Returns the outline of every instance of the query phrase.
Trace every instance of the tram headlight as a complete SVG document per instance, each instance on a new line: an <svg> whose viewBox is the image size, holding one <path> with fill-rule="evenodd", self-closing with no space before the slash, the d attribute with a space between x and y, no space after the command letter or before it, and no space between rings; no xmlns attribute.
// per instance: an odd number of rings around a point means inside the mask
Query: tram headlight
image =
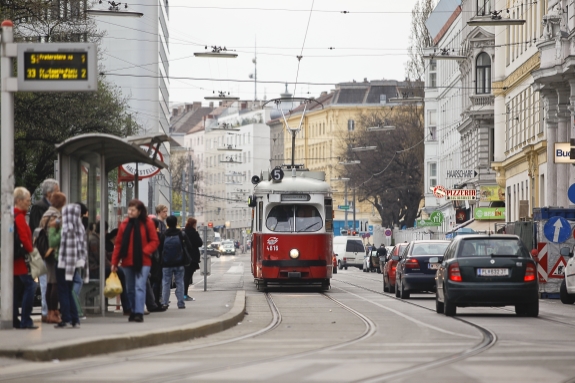
<svg viewBox="0 0 575 383"><path fill-rule="evenodd" d="M292 259L296 259L298 258L300 254L299 255L299 250L295 249L291 249L293 250L290 250L289 254Z"/></svg>

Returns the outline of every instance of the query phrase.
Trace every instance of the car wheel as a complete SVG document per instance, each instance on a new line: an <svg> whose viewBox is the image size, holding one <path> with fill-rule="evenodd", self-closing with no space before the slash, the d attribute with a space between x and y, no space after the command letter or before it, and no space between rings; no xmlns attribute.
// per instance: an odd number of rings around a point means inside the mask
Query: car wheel
<svg viewBox="0 0 575 383"><path fill-rule="evenodd" d="M447 316L455 316L456 314L456 308L455 304L451 302L445 297L444 298L444 314Z"/></svg>
<svg viewBox="0 0 575 383"><path fill-rule="evenodd" d="M396 292L395 283L393 286L390 282L389 287L389 291L390 293L394 293Z"/></svg>
<svg viewBox="0 0 575 383"><path fill-rule="evenodd" d="M337 274L337 267L336 267L334 268L333 269L333 274Z"/></svg>
<svg viewBox="0 0 575 383"><path fill-rule="evenodd" d="M215 255L217 256L215 257L220 258L220 254L219 253Z"/></svg>
<svg viewBox="0 0 575 383"><path fill-rule="evenodd" d="M401 283L400 292L400 298L403 299L408 299L410 298L410 294L409 292L405 290L403 283Z"/></svg>
<svg viewBox="0 0 575 383"><path fill-rule="evenodd" d="M436 295L436 313L440 314L444 313L444 303L439 301L438 298L437 293Z"/></svg>
<svg viewBox="0 0 575 383"><path fill-rule="evenodd" d="M385 277L383 280L383 292L389 292L389 289L386 284Z"/></svg>
<svg viewBox="0 0 575 383"><path fill-rule="evenodd" d="M397 279L394 287L395 289L395 295L398 299L400 297L398 285L397 284Z"/></svg>
<svg viewBox="0 0 575 383"><path fill-rule="evenodd" d="M376 268L376 272L379 274L381 274L381 269L378 268L377 270Z"/></svg>
<svg viewBox="0 0 575 383"><path fill-rule="evenodd" d="M342 262L340 261L338 261L338 266L339 270L342 270L343 269Z"/></svg>
<svg viewBox="0 0 575 383"><path fill-rule="evenodd" d="M563 304L571 304L575 303L575 296L571 295L568 294L566 287L566 282L567 281L563 280L560 286L560 299Z"/></svg>
<svg viewBox="0 0 575 383"><path fill-rule="evenodd" d="M521 316L536 317L538 316L539 308L539 300L537 300L529 304L521 304L515 305L515 311L517 316Z"/></svg>
<svg viewBox="0 0 575 383"><path fill-rule="evenodd" d="M346 270L348 270L348 267L346 266L343 268Z"/></svg>

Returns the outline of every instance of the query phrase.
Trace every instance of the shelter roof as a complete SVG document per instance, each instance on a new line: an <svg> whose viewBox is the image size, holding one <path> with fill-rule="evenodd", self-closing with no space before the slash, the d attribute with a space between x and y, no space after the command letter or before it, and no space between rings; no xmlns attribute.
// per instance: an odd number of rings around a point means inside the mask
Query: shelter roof
<svg viewBox="0 0 575 383"><path fill-rule="evenodd" d="M133 162L146 163L161 168L166 168L167 166L164 162L153 158L145 151L139 147L140 143L131 143L125 138L118 137L113 135L97 133L89 133L70 138L56 146L58 153L67 155L80 157L86 155L97 154L105 156L106 172L108 172L123 164ZM151 137L146 138L151 139Z"/></svg>

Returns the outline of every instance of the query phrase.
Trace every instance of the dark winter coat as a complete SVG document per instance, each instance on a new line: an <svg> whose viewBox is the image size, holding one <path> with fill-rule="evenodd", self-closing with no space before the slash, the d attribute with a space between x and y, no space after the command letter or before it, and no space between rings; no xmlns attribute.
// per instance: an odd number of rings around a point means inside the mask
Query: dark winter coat
<svg viewBox="0 0 575 383"><path fill-rule="evenodd" d="M32 233L33 234L36 228L39 227L41 219L50 206L50 204L44 196L43 198L32 206L30 211L29 220L29 226Z"/></svg>
<svg viewBox="0 0 575 383"><path fill-rule="evenodd" d="M195 270L199 269L200 255L199 248L203 246L203 242L197 230L192 227L186 227L185 230L186 235L189 239L191 244L192 250L190 254L192 259L191 270Z"/></svg>
<svg viewBox="0 0 575 383"><path fill-rule="evenodd" d="M188 238L180 229L176 228L168 228L164 233L160 235L160 244L159 248L160 260L163 253L163 249L166 236L167 237L179 236L183 246L184 251L192 257L193 251L194 250L190 240ZM181 264L177 264L168 266L162 266L165 267L175 267L184 266L187 262L184 256Z"/></svg>

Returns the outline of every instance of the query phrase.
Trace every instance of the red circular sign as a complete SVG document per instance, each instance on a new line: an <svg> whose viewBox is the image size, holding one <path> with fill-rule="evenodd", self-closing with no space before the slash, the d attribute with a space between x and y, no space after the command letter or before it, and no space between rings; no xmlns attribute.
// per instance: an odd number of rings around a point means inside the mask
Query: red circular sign
<svg viewBox="0 0 575 383"><path fill-rule="evenodd" d="M442 198L446 196L446 190L443 186L439 185L438 185L433 188L433 193L436 198Z"/></svg>
<svg viewBox="0 0 575 383"><path fill-rule="evenodd" d="M138 167L139 179L149 178L159 173L161 169L157 167L150 164L138 163ZM129 163L121 165L122 170L126 173L135 176L136 170L136 163ZM157 153L157 157L159 161L163 162L163 157L162 153L158 151ZM152 148L149 155L151 159L156 151L156 148ZM145 151L148 151L149 147L148 145L141 145L140 148Z"/></svg>

